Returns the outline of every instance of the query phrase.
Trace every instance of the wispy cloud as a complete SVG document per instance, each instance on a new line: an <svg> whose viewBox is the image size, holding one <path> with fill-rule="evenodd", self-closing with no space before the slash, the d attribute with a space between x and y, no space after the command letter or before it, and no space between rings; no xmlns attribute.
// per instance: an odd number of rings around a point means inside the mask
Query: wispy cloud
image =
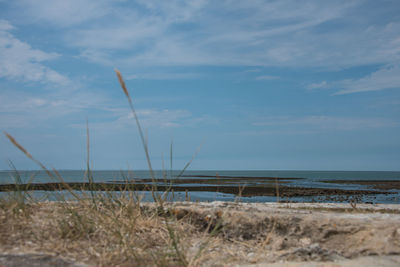
<svg viewBox="0 0 400 267"><path fill-rule="evenodd" d="M182 121L188 119L193 115L189 111L185 110L170 110L166 109L162 110L150 109L143 109L137 111L138 116L140 116L142 123L145 127L157 127L161 128L176 127L182 126ZM128 117L118 118L124 122L128 118L130 123L133 119L133 115L130 113Z"/></svg>
<svg viewBox="0 0 400 267"><path fill-rule="evenodd" d="M154 109L139 109L136 111L141 123L144 128L172 128L190 125L192 120L196 120L189 111L185 110L170 110L166 109L162 110ZM104 130L107 129L120 129L132 126L134 121L134 118L130 110L126 108L112 108L107 110L113 113L112 118L107 121L91 123L91 128ZM85 128L86 124L80 123L78 124L73 124L72 127Z"/></svg>
<svg viewBox="0 0 400 267"><path fill-rule="evenodd" d="M0 20L0 78L5 78L15 80L19 80L31 82L38 82L47 83L65 86L69 84L70 82L69 78L50 68L45 66L43 62L53 60L60 56L56 53L49 53L33 48L27 43L16 38L10 33L14 28L11 24L4 20Z"/></svg>
<svg viewBox="0 0 400 267"><path fill-rule="evenodd" d="M343 88L334 94L338 94L336 95L355 93L371 91L376 91L386 89L391 89L395 88L400 89L400 69L399 65L390 65L384 67L373 73L360 79L348 80L341 81L339 85Z"/></svg>
<svg viewBox="0 0 400 267"><path fill-rule="evenodd" d="M249 69L244 71L244 73L258 73L262 71L261 69L257 68L253 69Z"/></svg>
<svg viewBox="0 0 400 267"><path fill-rule="evenodd" d="M37 21L45 21L57 27L67 27L64 37L67 45L80 49L82 58L102 64L115 64L129 66L158 65L220 65L344 67L375 63L389 63L399 59L400 24L396 21L373 21L361 11L365 1L347 1L323 2L315 0L300 2L294 0L266 1L233 1L226 0L214 2L203 0L185 2L168 0L168 4L157 1L135 1L134 5L123 1L58 1L39 1L25 0L24 11ZM384 12L392 7L383 5L376 12Z"/></svg>
<svg viewBox="0 0 400 267"><path fill-rule="evenodd" d="M23 15L29 18L36 23L48 23L62 27L70 27L79 24L97 19L108 14L111 10L113 1L105 0L98 0L94 1L86 0L71 0L67 1L59 0L22 0L15 3L23 10Z"/></svg>
<svg viewBox="0 0 400 267"><path fill-rule="evenodd" d="M162 73L156 73L151 73L131 74L126 75L126 80L136 80L134 79L141 80L174 80L197 79L203 76L199 73L172 73L168 72Z"/></svg>
<svg viewBox="0 0 400 267"><path fill-rule="evenodd" d="M307 90L324 89L334 89L338 90L333 95L340 95L373 91L377 91L387 89L400 89L400 64L389 64L391 65L386 65L368 75L358 79L350 79L334 81L331 82L323 81L319 83L314 83L307 86Z"/></svg>
<svg viewBox="0 0 400 267"><path fill-rule="evenodd" d="M311 90L320 89L326 88L328 87L328 83L325 81L323 81L319 83L313 83L307 86L307 89Z"/></svg>
<svg viewBox="0 0 400 267"><path fill-rule="evenodd" d="M291 126L297 130L305 130L314 132L319 131L334 130L332 131L355 130L373 128L395 127L400 126L400 121L392 120L393 119L374 117L375 118L353 117L342 117L334 116L315 115L311 116L298 117L290 116L282 116L268 117L253 123L254 126L267 127L281 127L281 129L292 130Z"/></svg>
<svg viewBox="0 0 400 267"><path fill-rule="evenodd" d="M278 76L267 75L264 75L256 77L256 80L275 80L281 78Z"/></svg>
<svg viewBox="0 0 400 267"><path fill-rule="evenodd" d="M60 120L71 114L77 114L76 120L83 121L87 115L87 111L93 109L106 110L107 106L107 99L101 95L82 92L70 91L57 91L45 94L40 94L23 92L13 89L3 89L0 95L0 125L1 129L5 130L13 128L35 128L39 125L44 125L53 119Z"/></svg>

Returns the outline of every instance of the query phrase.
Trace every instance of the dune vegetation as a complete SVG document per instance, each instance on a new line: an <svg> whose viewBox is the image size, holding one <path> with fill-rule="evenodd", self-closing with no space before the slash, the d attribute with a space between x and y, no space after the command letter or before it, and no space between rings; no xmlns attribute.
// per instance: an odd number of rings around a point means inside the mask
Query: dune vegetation
<svg viewBox="0 0 400 267"><path fill-rule="evenodd" d="M400 255L400 246L399 209L394 207L381 208L355 205L302 207L294 204L270 203L266 204L224 203L167 202L172 187L163 187L162 192L157 188L146 141L130 95L120 72L116 71L118 79L134 116L144 150L150 174L152 180L151 191L153 202L143 204L140 192L131 188L119 190L97 190L93 180L90 162L89 128L87 128L87 164L86 177L89 187L79 190L70 187L56 169L49 169L29 152L10 133L5 133L7 138L20 150L46 172L49 177L63 188L55 188L53 195L59 201L48 201L34 197L28 188L21 188L22 184L17 170L15 170L16 190L0 194L0 255L43 254L89 265L102 266L220 266L240 264L269 263L283 261L330 261L352 259L362 256L379 255ZM193 159L191 159L178 176L182 175Z"/></svg>

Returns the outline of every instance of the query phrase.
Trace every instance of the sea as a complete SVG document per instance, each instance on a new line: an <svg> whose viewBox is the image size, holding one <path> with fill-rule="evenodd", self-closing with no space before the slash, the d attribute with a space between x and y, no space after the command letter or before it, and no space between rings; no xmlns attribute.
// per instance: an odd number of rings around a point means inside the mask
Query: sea
<svg viewBox="0 0 400 267"><path fill-rule="evenodd" d="M284 182L284 178L303 178L301 179L288 179L286 186L320 188L330 188L352 190L376 190L367 185L335 183L326 183L323 181L346 180L355 180L372 181L387 180L400 181L400 171L394 171L298 171L292 170L288 171L282 170L231 170L187 170L183 174L184 179L211 179L216 176L237 178L244 177L265 177L281 178ZM197 201L231 201L254 202L274 202L278 201L277 196L263 196L241 197L231 194L217 192L197 191L191 191L189 192L175 192L173 196L169 196L169 200L174 201L182 201L186 200ZM18 171L5 170L0 172L0 184L11 184L16 182L16 177L19 177L21 183L39 183L56 182L52 178L47 175L45 171L30 170ZM143 170L128 171L106 170L91 171L94 182L121 182L130 180L151 178L149 171ZM377 194L364 197L358 201L377 204L381 203L400 204L400 188L384 190L392 194ZM65 182L87 182L86 170L58 170L59 173ZM285 200L291 202L337 202L338 200L327 199L323 197L305 197L294 197ZM43 200L56 200L58 199L54 192L35 191L29 193L34 197ZM154 177L161 179L165 177L174 179L181 174L181 171L170 171L154 171ZM152 201L152 195L148 192L138 192L141 196L142 201ZM69 192L62 192L67 199L71 197ZM1 192L0 197L5 197L6 192ZM242 180L240 186L246 186ZM207 186L205 183L198 186ZM258 186L264 186L260 182ZM192 186L196 184L191 183Z"/></svg>

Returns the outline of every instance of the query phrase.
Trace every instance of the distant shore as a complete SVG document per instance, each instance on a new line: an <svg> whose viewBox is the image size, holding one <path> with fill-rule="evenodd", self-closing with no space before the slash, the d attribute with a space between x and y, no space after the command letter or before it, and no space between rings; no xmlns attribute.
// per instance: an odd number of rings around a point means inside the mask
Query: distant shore
<svg viewBox="0 0 400 267"><path fill-rule="evenodd" d="M288 179L298 179L296 178L283 178L279 179L271 178L269 183L264 176L262 185L251 184L249 185L242 185L236 180L229 177L225 177L221 180L211 179L191 179L165 180L159 179L153 184L151 179L141 179L133 181L122 182L92 183L83 182L63 183L43 183L21 184L0 184L0 192L16 191L20 190L25 191L56 191L60 190L101 191L127 191L132 190L139 191L184 192L216 192L230 194L243 197L264 196L277 196L282 198L301 197L323 197L330 198L334 201L347 201L352 198L359 198L364 196L381 194L385 195L396 194L389 189L400 189L400 181L380 181L376 180L372 181L342 181L344 180L323 181L326 183L368 185L372 189L357 190L330 188L303 187L286 185ZM262 178L246 177L250 181L256 181Z"/></svg>

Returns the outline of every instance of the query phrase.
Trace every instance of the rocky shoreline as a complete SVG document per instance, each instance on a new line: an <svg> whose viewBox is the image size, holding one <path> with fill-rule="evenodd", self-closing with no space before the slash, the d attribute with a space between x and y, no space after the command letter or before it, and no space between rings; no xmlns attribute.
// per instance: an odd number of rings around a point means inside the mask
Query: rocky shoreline
<svg viewBox="0 0 400 267"><path fill-rule="evenodd" d="M385 195L395 194L395 192L383 190L387 188L381 188L382 190L353 190L330 188L300 187L288 186L283 182L272 183L260 185L246 185L235 184L199 185L196 180L192 180L192 182L182 185L182 183L170 183L162 181L161 185L157 183L153 185L151 182L146 182L138 181L134 183L89 183L85 182L63 183L43 183L21 184L0 184L0 192L21 191L57 191L61 190L98 191L150 191L173 192L190 192L194 191L201 192L217 192L246 197L261 196L278 196L282 198L298 197L337 196L345 197L343 201L347 201L351 197L382 194Z"/></svg>

